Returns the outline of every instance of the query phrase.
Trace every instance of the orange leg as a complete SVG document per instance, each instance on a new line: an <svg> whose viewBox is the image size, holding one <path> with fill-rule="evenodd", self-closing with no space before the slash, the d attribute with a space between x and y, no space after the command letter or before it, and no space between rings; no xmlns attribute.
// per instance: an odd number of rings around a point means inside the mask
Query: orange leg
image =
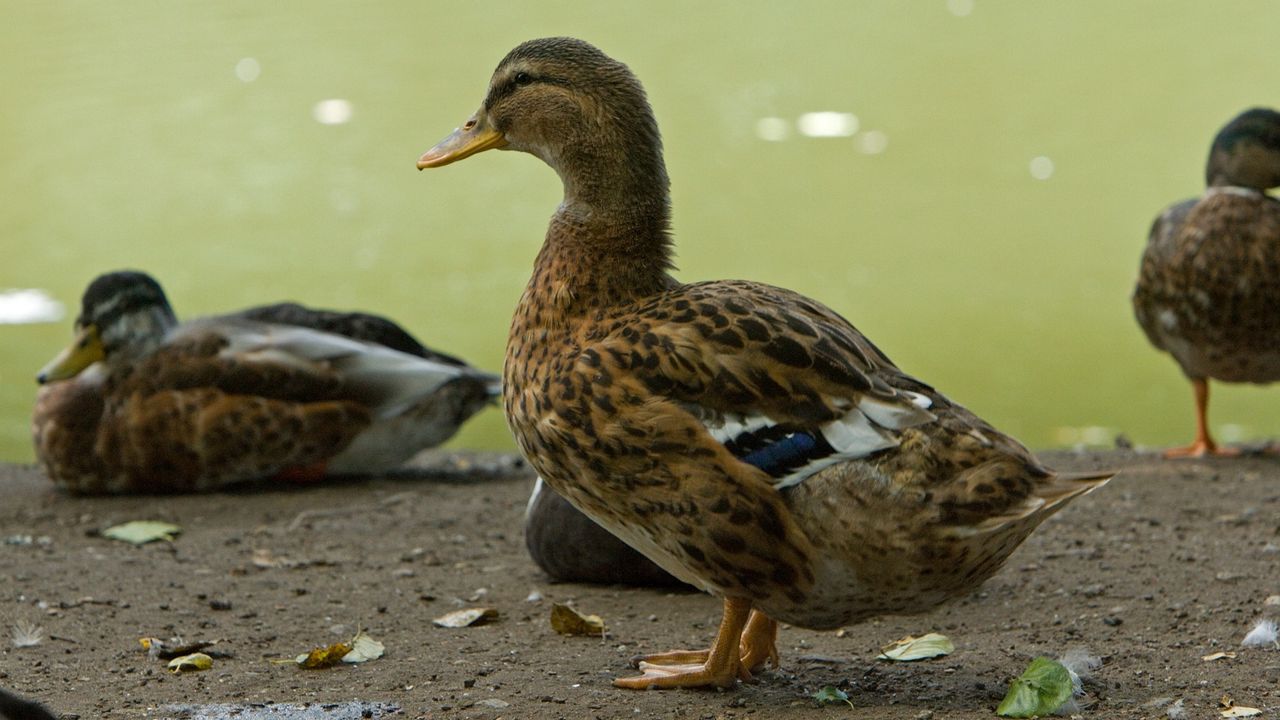
<svg viewBox="0 0 1280 720"><path fill-rule="evenodd" d="M326 476L327 461L322 461L310 464L285 468L276 473L274 478L285 482L301 484L306 484L318 482Z"/></svg>
<svg viewBox="0 0 1280 720"><path fill-rule="evenodd" d="M778 629L778 623L760 611L753 609L742 635L740 646L741 666L748 671L755 671L770 662L775 669L781 665L776 644Z"/></svg>
<svg viewBox="0 0 1280 720"><path fill-rule="evenodd" d="M1235 448L1220 448L1211 437L1208 429L1207 416L1207 409L1209 392L1207 379L1193 379L1192 382L1196 406L1196 435L1192 444L1184 447L1167 450L1163 456L1167 458L1217 456L1233 456L1238 455L1240 451Z"/></svg>
<svg viewBox="0 0 1280 720"><path fill-rule="evenodd" d="M750 673L761 668L767 663L771 663L775 668L781 666L776 644L778 624L759 610L752 609L740 639L739 648L741 667L739 677L744 680L750 680ZM633 665L637 667L642 663L649 665L678 665L698 663L705 663L710 653L709 649L695 651L674 651L633 658Z"/></svg>
<svg viewBox="0 0 1280 720"><path fill-rule="evenodd" d="M619 687L633 689L684 687L730 687L740 678L748 680L750 676L740 661L740 643L751 612L751 601L726 597L721 625L712 647L707 651L679 651L648 656L638 664L643 672L642 676L616 679L613 683Z"/></svg>

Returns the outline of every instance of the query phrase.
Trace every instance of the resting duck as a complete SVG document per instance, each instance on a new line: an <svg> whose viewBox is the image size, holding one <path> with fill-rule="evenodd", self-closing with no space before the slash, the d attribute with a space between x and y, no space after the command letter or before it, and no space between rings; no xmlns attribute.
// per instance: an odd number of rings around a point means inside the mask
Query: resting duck
<svg viewBox="0 0 1280 720"><path fill-rule="evenodd" d="M76 494L203 491L260 478L315 479L328 474L365 474L392 469L417 452L443 442L498 393L498 378L431 351L412 354L381 345L381 338L407 334L392 322L373 316L312 311L297 305L273 306L178 324L161 286L144 272L122 271L98 276L85 291L74 343L42 371L32 426L37 459L55 483ZM319 331L323 326L345 333Z"/></svg>
<svg viewBox="0 0 1280 720"><path fill-rule="evenodd" d="M1104 483L1110 474L1055 475L1019 444L897 366L835 311L792 291L748 281L677 282L672 276L668 181L657 124L639 82L626 66L579 39L549 38L521 43L498 64L479 112L419 159L418 168L437 168L491 148L527 151L558 171L565 189L511 326L504 369L504 402L508 421L525 456L546 482L577 507L678 578L723 598L724 616L711 649L650 655L639 665L644 674L614 681L620 687L729 686L776 657L777 622L825 630L878 615L921 612L968 592L992 574L1033 529L1065 504Z"/></svg>
<svg viewBox="0 0 1280 720"><path fill-rule="evenodd" d="M583 514L538 478L527 505L524 524L526 547L535 563L555 581L662 587L681 585L680 581Z"/></svg>
<svg viewBox="0 0 1280 720"><path fill-rule="evenodd" d="M1137 320L1154 346L1171 354L1193 386L1196 410L1196 435L1191 445L1166 451L1166 457L1238 454L1238 449L1221 447L1213 440L1207 425L1208 381L1268 383L1280 380L1280 202L1265 191L1280 186L1280 112L1256 107L1239 115L1220 130L1213 142L1206 169L1207 191L1200 197L1179 202L1164 210L1151 227L1132 301Z"/></svg>
<svg viewBox="0 0 1280 720"><path fill-rule="evenodd" d="M538 479L527 505L524 521L524 532L527 549L535 563L554 581L662 587L682 585L678 580L580 512ZM464 367L463 361L425 347L398 325L379 316L360 313L317 310L291 302L247 309L234 315L267 322L300 325L380 344L402 352Z"/></svg>

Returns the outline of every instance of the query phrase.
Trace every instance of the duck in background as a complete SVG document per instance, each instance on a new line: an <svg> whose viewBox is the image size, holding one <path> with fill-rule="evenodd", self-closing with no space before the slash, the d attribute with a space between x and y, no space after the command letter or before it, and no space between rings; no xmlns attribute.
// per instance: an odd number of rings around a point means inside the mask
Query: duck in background
<svg viewBox="0 0 1280 720"><path fill-rule="evenodd" d="M38 462L56 484L75 494L202 491L262 478L313 480L328 475L366 474L392 470L417 452L444 442L500 392L498 378L446 355L427 350L395 324L377 316L316 311L289 303L178 323L160 285L144 272L118 271L98 276L85 290L72 344L39 373L40 388L33 415L33 435Z"/></svg>
<svg viewBox="0 0 1280 720"><path fill-rule="evenodd" d="M879 615L922 612L968 592L994 573L1035 527L1073 500L1107 482L1111 473L1055 474L1021 445L901 369L847 321L821 303L784 289L747 281L680 282L672 277L669 186L657 124L640 83L626 66L579 39L549 38L521 43L498 64L479 112L420 158L418 168L437 168L489 149L520 150L542 159L560 174L564 190L509 331L503 386L505 411L522 452L549 487L677 578L724 598L723 622L711 649L650 655L640 663L642 675L614 681L623 688L728 686L768 663L777 664L778 622L826 630Z"/></svg>
<svg viewBox="0 0 1280 720"><path fill-rule="evenodd" d="M1219 446L1210 435L1207 418L1210 378L1225 382L1271 383L1280 380L1280 202L1265 191L1280 186L1280 112L1258 107L1239 114L1218 132L1211 147L1206 169L1206 193L1168 207L1156 219L1150 231L1132 301L1137 320L1153 345L1171 354L1193 386L1197 432L1191 445L1165 451L1165 457L1235 455L1240 450Z"/></svg>

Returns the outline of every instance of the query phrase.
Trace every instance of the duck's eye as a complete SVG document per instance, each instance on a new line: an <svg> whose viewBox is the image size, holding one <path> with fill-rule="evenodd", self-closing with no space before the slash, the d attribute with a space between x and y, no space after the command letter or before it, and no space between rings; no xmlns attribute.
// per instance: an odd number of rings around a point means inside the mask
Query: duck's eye
<svg viewBox="0 0 1280 720"><path fill-rule="evenodd" d="M526 72L519 72L513 77L514 83L518 86L522 86L530 84L534 79Z"/></svg>

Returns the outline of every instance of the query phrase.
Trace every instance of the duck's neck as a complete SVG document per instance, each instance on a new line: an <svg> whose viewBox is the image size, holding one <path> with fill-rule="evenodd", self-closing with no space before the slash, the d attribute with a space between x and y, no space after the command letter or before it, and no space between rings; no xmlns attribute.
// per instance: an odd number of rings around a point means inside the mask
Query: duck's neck
<svg viewBox="0 0 1280 720"><path fill-rule="evenodd" d="M564 182L565 198L550 221L547 236L536 265L535 283L543 273L541 285L558 288L563 297L573 298L565 310L586 309L635 300L661 291L675 283L668 273L671 267L669 182L656 136L648 145L632 143L627 153L609 152L579 143L553 164Z"/></svg>
<svg viewBox="0 0 1280 720"><path fill-rule="evenodd" d="M1249 188L1262 192L1280 185L1280 127L1266 127L1244 138L1225 130L1215 139L1206 167L1206 183L1208 187L1232 186Z"/></svg>
<svg viewBox="0 0 1280 720"><path fill-rule="evenodd" d="M108 357L112 365L127 366L147 355L159 347L170 330L176 326L177 322L172 310L167 307L153 306L122 315L104 329L102 339Z"/></svg>

